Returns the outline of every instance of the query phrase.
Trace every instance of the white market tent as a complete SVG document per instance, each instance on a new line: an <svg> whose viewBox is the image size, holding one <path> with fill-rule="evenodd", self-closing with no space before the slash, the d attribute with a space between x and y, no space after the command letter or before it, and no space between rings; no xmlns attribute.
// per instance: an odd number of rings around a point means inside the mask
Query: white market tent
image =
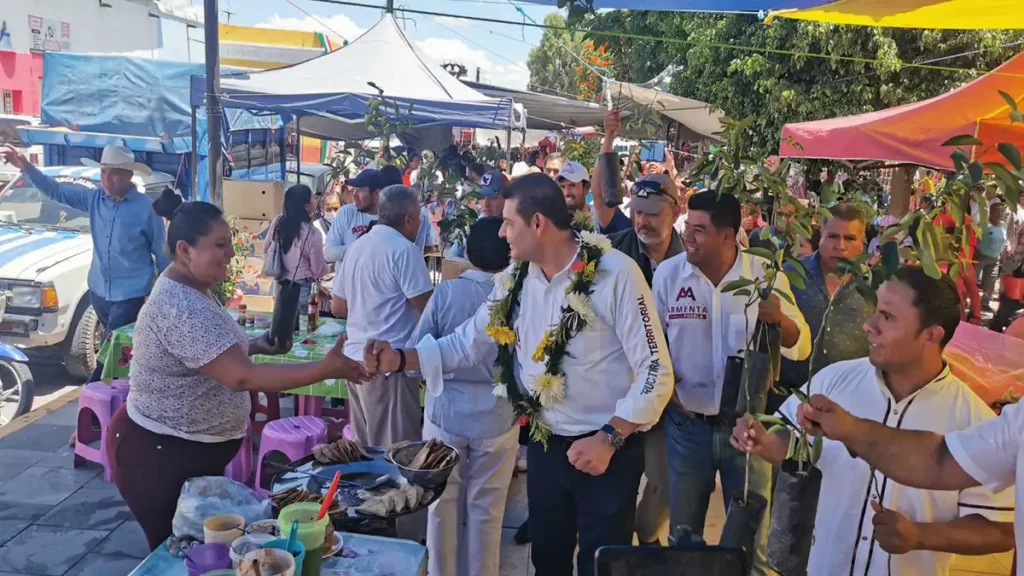
<svg viewBox="0 0 1024 576"><path fill-rule="evenodd" d="M514 120L512 99L488 97L460 82L408 40L391 14L387 14L367 32L341 49L291 66L248 74L221 77L221 99L224 107L242 109L260 113L288 113L300 119L301 134L329 140L357 140L373 137L364 120L372 100L379 95L373 85L382 89L386 98L398 102L401 112L400 121L411 122L413 131L423 128L454 126L471 128L522 129L522 123ZM192 76L191 104L198 107L205 104L203 76Z"/></svg>
<svg viewBox="0 0 1024 576"><path fill-rule="evenodd" d="M463 80L463 83L485 95L496 98L512 98L516 104L524 106L527 117L526 122L527 129L548 131L571 129L582 126L601 126L608 108L598 104L534 92L511 89L487 84Z"/></svg>
<svg viewBox="0 0 1024 576"><path fill-rule="evenodd" d="M700 101L677 96L657 88L656 80L648 83L656 86L649 87L617 81L609 82L609 92L613 100L617 103L627 100L639 107L649 107L657 113L678 123L682 130L681 136L684 140L719 139L714 135L722 130L719 119L724 115L719 111L714 111L711 105ZM626 109L631 108L627 104Z"/></svg>

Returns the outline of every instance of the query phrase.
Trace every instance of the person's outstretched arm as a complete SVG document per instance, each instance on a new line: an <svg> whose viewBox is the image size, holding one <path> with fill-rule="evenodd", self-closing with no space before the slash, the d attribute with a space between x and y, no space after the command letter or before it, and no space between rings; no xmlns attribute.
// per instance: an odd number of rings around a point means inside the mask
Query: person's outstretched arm
<svg viewBox="0 0 1024 576"><path fill-rule="evenodd" d="M808 404L801 404L798 415L799 425L812 434L818 434L843 443L849 451L900 484L912 487L935 490L961 490L980 485L985 478L1003 478L1014 475L1017 453L1007 454L1006 441L986 447L985 437L1006 436L1005 429L1012 426L1005 410L1001 417L987 421L946 437L932 432L889 428L879 423L854 417L824 395L813 395ZM981 479L972 477L950 451L946 438L954 438L953 442L968 444L987 452L983 457L986 464L992 466L991 472L982 472L979 466L971 466ZM1005 463L997 463L992 455L1007 457ZM1019 444L1019 430L1011 443ZM960 435L964 440L955 440Z"/></svg>

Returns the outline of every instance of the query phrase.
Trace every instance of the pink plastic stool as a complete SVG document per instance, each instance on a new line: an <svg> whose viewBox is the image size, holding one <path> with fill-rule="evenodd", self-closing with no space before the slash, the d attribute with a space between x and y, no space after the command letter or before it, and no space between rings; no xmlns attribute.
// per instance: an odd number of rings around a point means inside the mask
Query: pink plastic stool
<svg viewBox="0 0 1024 576"><path fill-rule="evenodd" d="M322 419L329 418L333 420L327 423L328 438L335 438L343 434L343 430L349 421L348 404L340 408L334 408L326 405L326 399L322 397L303 395L296 395L294 399L295 403L295 411L297 416L312 416Z"/></svg>
<svg viewBox="0 0 1024 576"><path fill-rule="evenodd" d="M113 380L109 385L110 387L120 399L120 405L126 404L128 395L130 391L130 380L118 380Z"/></svg>
<svg viewBox="0 0 1024 576"><path fill-rule="evenodd" d="M120 389L116 389L102 382L94 382L86 385L82 388L79 401L76 438L74 450L74 467L78 467L89 461L101 464L104 468L104 477L107 482L112 482L112 475L107 456L105 439L112 417L125 401L127 393ZM99 440L99 448L92 448L89 444ZM99 429L93 427L94 419L99 422Z"/></svg>
<svg viewBox="0 0 1024 576"><path fill-rule="evenodd" d="M250 422L246 435L243 439L242 443L238 452L234 458L225 469L224 476L251 487L253 478L253 458L252 425Z"/></svg>
<svg viewBox="0 0 1024 576"><path fill-rule="evenodd" d="M275 420L266 424L262 432L257 465L255 490L264 495L269 493L269 480L280 470L273 470L271 475L265 477L263 470L265 459L270 456L281 463L280 455L284 456L290 463L311 454L313 446L326 441L327 427L321 419L313 416L298 416Z"/></svg>

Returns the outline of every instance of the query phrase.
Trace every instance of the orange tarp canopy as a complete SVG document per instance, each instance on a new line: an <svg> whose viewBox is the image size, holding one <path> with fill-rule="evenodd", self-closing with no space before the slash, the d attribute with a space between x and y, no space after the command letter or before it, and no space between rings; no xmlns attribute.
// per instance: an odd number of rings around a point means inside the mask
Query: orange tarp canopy
<svg viewBox="0 0 1024 576"><path fill-rule="evenodd" d="M972 158L984 162L1006 162L994 146L999 143L1012 143L1024 150L1024 123L1011 124L1009 107L998 91L1006 92L1020 104L1024 103L1024 52L1012 58L994 71L958 89L924 101L859 115L787 125L783 128L780 156L846 160L877 160L911 163L943 169L952 169L951 148L941 145L951 137L963 134L974 135L986 144L967 150Z"/></svg>

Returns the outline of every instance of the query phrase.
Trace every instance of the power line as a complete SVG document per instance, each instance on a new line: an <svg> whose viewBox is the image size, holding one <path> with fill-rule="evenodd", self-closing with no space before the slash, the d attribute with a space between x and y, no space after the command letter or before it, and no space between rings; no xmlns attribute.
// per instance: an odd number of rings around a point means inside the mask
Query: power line
<svg viewBox="0 0 1024 576"><path fill-rule="evenodd" d="M330 27L317 17L308 12L295 3L293 0L284 0L289 4L296 9L322 26L327 30L339 37L345 42L349 41L345 37Z"/></svg>
<svg viewBox="0 0 1024 576"><path fill-rule="evenodd" d="M398 10L420 15L460 18L466 20L515 26L583 33L595 36L603 36L621 39L662 42L760 53L817 58L839 61L876 65L889 64L881 60L861 57L836 55L769 48L705 42L679 38L661 37L616 31L590 30L561 26L556 26L522 21L518 22L491 18L422 10L399 8ZM977 75L988 74L1005 77L1024 78L1024 74L960 68L919 63L901 63L900 68L907 68L962 73L967 72ZM340 0L312 0L318 2L378 10L382 10L383 6Z"/></svg>

